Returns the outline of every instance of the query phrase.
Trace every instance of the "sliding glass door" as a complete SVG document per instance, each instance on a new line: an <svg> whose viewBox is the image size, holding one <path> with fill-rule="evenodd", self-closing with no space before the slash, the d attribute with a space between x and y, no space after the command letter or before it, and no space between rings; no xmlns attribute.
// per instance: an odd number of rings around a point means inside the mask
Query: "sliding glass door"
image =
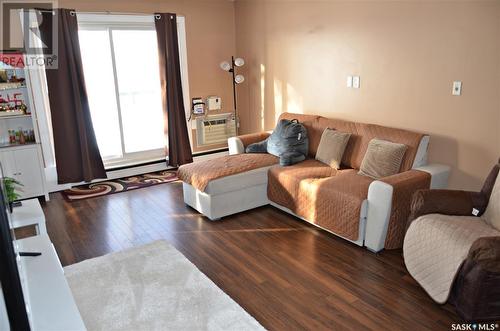
<svg viewBox="0 0 500 331"><path fill-rule="evenodd" d="M93 124L101 154L106 165L110 166L164 158L164 147L166 143L163 131L163 119L156 33L153 27L122 28L98 24L79 28L79 35L84 72Z"/></svg>

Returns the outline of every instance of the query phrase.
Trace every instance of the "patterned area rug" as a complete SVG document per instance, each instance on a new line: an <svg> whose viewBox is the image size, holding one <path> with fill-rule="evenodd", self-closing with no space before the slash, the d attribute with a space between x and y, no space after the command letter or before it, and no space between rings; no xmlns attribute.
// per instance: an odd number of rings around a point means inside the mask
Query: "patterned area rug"
<svg viewBox="0 0 500 331"><path fill-rule="evenodd" d="M63 196L69 201L79 200L101 196L116 193L137 189L170 182L178 180L176 169L163 171L140 175L112 180L77 186L62 192Z"/></svg>

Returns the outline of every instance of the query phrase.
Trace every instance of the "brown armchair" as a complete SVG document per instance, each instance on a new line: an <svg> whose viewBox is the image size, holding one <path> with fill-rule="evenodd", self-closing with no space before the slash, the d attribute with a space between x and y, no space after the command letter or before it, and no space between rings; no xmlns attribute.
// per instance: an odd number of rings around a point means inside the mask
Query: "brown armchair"
<svg viewBox="0 0 500 331"><path fill-rule="evenodd" d="M499 226L500 194L500 159L488 176L480 192L472 192L453 190L419 190L413 196L410 216L404 243L403 253L408 271L437 303L450 302L454 304L459 315L467 321L483 321L500 319L500 230Z"/></svg>

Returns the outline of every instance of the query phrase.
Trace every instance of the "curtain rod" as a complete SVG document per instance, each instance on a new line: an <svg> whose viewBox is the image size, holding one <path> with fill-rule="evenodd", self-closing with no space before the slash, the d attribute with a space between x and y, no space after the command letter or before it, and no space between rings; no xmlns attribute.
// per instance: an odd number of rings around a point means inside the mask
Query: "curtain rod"
<svg viewBox="0 0 500 331"><path fill-rule="evenodd" d="M71 11L70 12L71 15L81 14L92 15L92 14L97 15L121 15L140 16L153 16L157 19L160 19L160 15L156 14L146 13L139 13L121 12L101 11L91 12Z"/></svg>
<svg viewBox="0 0 500 331"><path fill-rule="evenodd" d="M127 15L144 16L148 16L150 15L155 16L156 20L160 18L160 15L156 14L148 13L142 13L122 12L102 11L87 12L81 11L71 11L70 13L71 15L80 14L93 14L97 15L101 14L110 15ZM37 11L42 12L49 12L53 14L54 14L54 10L46 9L36 9ZM178 13L177 17L184 17L184 15L179 15Z"/></svg>

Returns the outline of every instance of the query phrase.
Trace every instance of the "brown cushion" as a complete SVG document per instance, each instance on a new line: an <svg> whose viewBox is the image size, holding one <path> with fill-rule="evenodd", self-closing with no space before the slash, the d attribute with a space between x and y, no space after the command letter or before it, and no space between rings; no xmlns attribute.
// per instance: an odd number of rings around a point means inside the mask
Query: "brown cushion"
<svg viewBox="0 0 500 331"><path fill-rule="evenodd" d="M271 167L268 173L268 197L274 197L271 200L294 211L296 211L298 192L300 185L302 181L309 178L316 179L335 176L338 171L323 163L312 159L308 159L304 161L287 167L277 166Z"/></svg>
<svg viewBox="0 0 500 331"><path fill-rule="evenodd" d="M322 116L287 113L282 113L279 119L291 119L296 118L307 127L309 142L309 155L312 159L315 157L323 131L327 128L331 128L343 132L352 133L343 156L342 164L353 169L360 169L361 163L365 154L368 144L372 139L376 138L399 143L406 145L407 149L401 165L400 171L406 171L411 169L419 146L423 136L423 134L405 130L378 125L352 122L338 119L327 118Z"/></svg>
<svg viewBox="0 0 500 331"><path fill-rule="evenodd" d="M299 216L321 227L352 240L358 240L361 208L364 200L367 198L368 188L373 179L365 176L358 175L356 170L350 169L336 170L316 160L307 160L290 167L272 167L268 173L268 197L271 201L287 208Z"/></svg>
<svg viewBox="0 0 500 331"><path fill-rule="evenodd" d="M353 155L352 165L351 167L355 169L360 169L361 164L369 144L372 139L378 139L406 145L407 149L405 153L401 164L400 171L406 171L412 168L417 151L423 136L423 134L413 132L405 130L370 124L356 123L357 130L357 134L361 136L361 145L356 155Z"/></svg>
<svg viewBox="0 0 500 331"><path fill-rule="evenodd" d="M324 131L321 138L316 155L316 160L320 161L326 164L335 169L339 169L343 155L351 134L337 131L332 129L327 128Z"/></svg>
<svg viewBox="0 0 500 331"><path fill-rule="evenodd" d="M368 189L373 179L369 177L358 175L356 170L352 169L346 169L342 170L338 170L336 175L332 177L317 179L305 179L300 184L297 198L295 200L297 204L296 214L302 217L310 222L351 240L355 240L359 239L359 230L360 218L363 201L367 199Z"/></svg>
<svg viewBox="0 0 500 331"><path fill-rule="evenodd" d="M364 154L364 150L362 150L362 143L363 139L358 133L356 123L337 119L332 119L320 117L317 121L314 127L316 131L320 132L320 138L325 128L331 128L343 132L350 133L351 135L345 150L344 153L341 164L346 166L350 168L359 169L359 165L355 166L354 160L357 159L356 155L360 154ZM310 138L310 146L313 142ZM317 143L319 146L319 137Z"/></svg>
<svg viewBox="0 0 500 331"><path fill-rule="evenodd" d="M407 148L405 144L400 144L378 139L372 139L369 143L358 174L371 177L377 179L393 175L398 173L405 153Z"/></svg>
<svg viewBox="0 0 500 331"><path fill-rule="evenodd" d="M229 155L208 160L182 165L177 172L179 179L201 191L205 191L207 186L210 181L223 177L229 176L256 169L273 165L279 163L279 158L273 155L265 153L260 154L260 153L251 154L243 153L245 154Z"/></svg>

